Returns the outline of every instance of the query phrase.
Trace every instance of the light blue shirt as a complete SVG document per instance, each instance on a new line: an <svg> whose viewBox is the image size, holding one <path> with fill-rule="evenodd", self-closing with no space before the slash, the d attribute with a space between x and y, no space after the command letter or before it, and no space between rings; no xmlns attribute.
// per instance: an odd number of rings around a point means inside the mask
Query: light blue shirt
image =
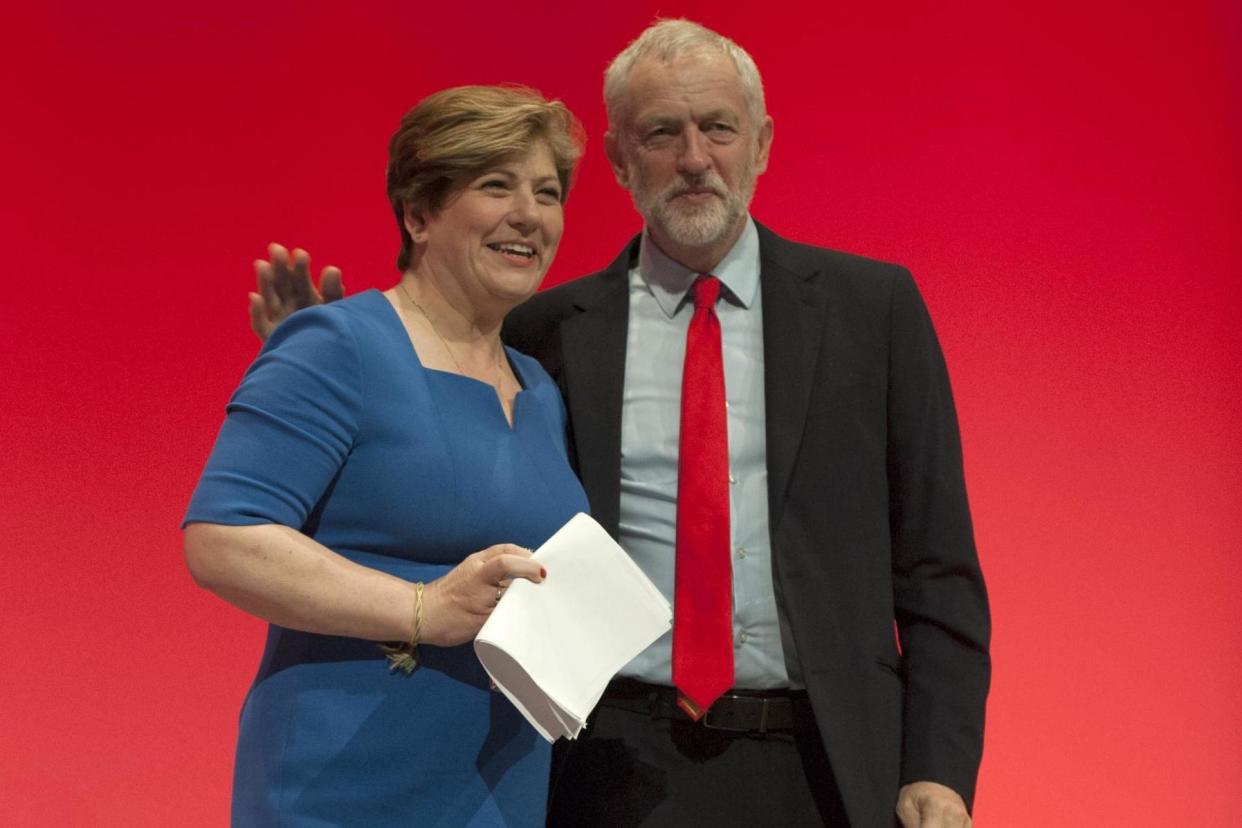
<svg viewBox="0 0 1242 828"><path fill-rule="evenodd" d="M677 462L680 425L680 398L686 335L694 304L687 292L698 274L665 256L644 232L637 266L629 276L629 315L622 415L620 515L619 542L671 603L674 597ZM729 445L735 687L756 689L791 686L783 650L773 586L768 517L763 343L758 233L750 218L740 238L713 272L724 285L716 310L721 324ZM651 683L671 685L672 632L661 637L623 669L620 674Z"/></svg>

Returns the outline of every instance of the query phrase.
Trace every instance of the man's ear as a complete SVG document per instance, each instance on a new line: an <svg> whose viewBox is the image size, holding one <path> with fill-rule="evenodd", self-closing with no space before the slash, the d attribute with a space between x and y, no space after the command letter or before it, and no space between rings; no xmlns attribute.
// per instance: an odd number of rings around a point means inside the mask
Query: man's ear
<svg viewBox="0 0 1242 828"><path fill-rule="evenodd" d="M610 129L604 134L604 146L606 155L619 185L626 189L630 189L628 168L620 144L620 140L616 133Z"/></svg>
<svg viewBox="0 0 1242 828"><path fill-rule="evenodd" d="M754 170L756 175L763 173L766 169L768 163L773 135L773 119L769 116L765 116L764 122L758 132L756 144L757 148Z"/></svg>
<svg viewBox="0 0 1242 828"><path fill-rule="evenodd" d="M425 215L410 202L405 202L403 210L403 224L414 242L418 244L426 241L426 236L427 223Z"/></svg>

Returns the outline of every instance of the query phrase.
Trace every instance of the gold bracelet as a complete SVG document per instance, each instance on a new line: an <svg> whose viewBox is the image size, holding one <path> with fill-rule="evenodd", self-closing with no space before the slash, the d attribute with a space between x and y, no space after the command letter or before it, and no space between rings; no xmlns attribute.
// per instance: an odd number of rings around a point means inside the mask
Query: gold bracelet
<svg viewBox="0 0 1242 828"><path fill-rule="evenodd" d="M385 652L389 665L390 671L401 669L408 675L418 666L417 652L421 631L422 596L424 586L423 582L415 582L415 598L413 610L413 625L412 636L408 642L397 644L381 644L380 648Z"/></svg>

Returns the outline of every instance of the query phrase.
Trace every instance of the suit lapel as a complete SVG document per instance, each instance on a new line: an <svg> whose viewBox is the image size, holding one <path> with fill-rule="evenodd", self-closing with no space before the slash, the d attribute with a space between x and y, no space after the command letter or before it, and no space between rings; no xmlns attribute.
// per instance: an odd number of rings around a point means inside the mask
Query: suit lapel
<svg viewBox="0 0 1242 828"><path fill-rule="evenodd" d="M795 247L757 223L760 236L761 273L760 281L762 297L769 513L770 530L774 536L780 522L787 488L797 458L821 342L824 297L818 271L799 265Z"/></svg>
<svg viewBox="0 0 1242 828"><path fill-rule="evenodd" d="M561 322L561 340L563 344L564 386L581 480L588 496L594 518L615 537L619 526L621 427L629 302L628 273L638 245L635 239L609 267L590 282L574 300L574 313Z"/></svg>

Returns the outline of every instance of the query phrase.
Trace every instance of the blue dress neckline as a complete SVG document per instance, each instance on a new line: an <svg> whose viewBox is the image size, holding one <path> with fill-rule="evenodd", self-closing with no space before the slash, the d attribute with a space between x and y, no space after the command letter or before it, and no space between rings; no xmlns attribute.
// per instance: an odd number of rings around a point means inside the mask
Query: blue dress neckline
<svg viewBox="0 0 1242 828"><path fill-rule="evenodd" d="M509 432L516 432L518 428L520 400L529 388L529 383L518 361L514 357L515 351L505 344L501 343L508 364L519 384L519 390L514 396L512 412L512 422L506 417L499 395L494 386L477 378L451 371L427 367L421 359L396 307L379 289L371 288L364 292L373 295L388 309L387 319L395 328L395 332L405 341L419 368L428 376L449 378L449 382L466 382L486 393L494 400L495 407Z"/></svg>

